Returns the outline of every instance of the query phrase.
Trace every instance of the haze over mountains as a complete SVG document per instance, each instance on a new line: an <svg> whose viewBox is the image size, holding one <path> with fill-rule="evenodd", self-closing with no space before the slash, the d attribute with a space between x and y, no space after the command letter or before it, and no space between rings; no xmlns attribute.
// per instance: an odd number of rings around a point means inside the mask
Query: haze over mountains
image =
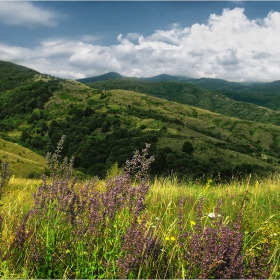
<svg viewBox="0 0 280 280"><path fill-rule="evenodd" d="M8 62L0 61L0 137L6 141L0 148L5 154L5 145L12 142L29 149L43 156L48 152L53 151L62 135L67 135L63 153L66 157L75 156L74 167L87 176L105 176L108 169L116 162L121 167L136 149L142 149L147 142L151 144L150 153L156 156L151 169L152 175L166 175L174 172L179 176L210 177L219 175L223 178L231 178L234 174L240 176L250 173L261 175L280 170L279 164L280 154L280 104L277 86L280 82L252 84L234 83L216 79L190 79L185 77L164 75L146 78L128 78L115 73L110 73L77 81L61 79L38 73L37 71ZM34 164L31 169L23 174L31 176L40 175L43 169L34 169ZM27 162L23 152L19 151L12 157L20 162Z"/></svg>

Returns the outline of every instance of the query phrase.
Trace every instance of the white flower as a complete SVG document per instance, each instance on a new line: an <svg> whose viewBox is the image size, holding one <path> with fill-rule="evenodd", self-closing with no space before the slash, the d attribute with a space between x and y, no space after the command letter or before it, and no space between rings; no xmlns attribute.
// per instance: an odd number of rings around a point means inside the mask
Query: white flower
<svg viewBox="0 0 280 280"><path fill-rule="evenodd" d="M208 216L209 218L213 219L217 216L213 213L209 213Z"/></svg>

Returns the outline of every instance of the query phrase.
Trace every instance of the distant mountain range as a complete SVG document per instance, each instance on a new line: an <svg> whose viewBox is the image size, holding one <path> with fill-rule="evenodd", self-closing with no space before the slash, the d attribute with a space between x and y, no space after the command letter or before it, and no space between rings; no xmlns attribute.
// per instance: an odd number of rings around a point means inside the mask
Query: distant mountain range
<svg viewBox="0 0 280 280"><path fill-rule="evenodd" d="M221 79L213 78L200 78L196 79L183 76L174 76L166 74L163 74L151 77L144 77L140 78L132 77L125 77L118 73L114 72L110 72L105 74L97 76L81 79L76 80L82 83L89 84L95 82L105 81L115 79L120 79L124 78L134 80L140 80L160 82L171 81L179 81L193 84L208 90L217 91L228 90L233 91L241 91L249 93L253 92L265 94L276 94L280 93L280 80L264 83L259 83L237 82L232 82Z"/></svg>

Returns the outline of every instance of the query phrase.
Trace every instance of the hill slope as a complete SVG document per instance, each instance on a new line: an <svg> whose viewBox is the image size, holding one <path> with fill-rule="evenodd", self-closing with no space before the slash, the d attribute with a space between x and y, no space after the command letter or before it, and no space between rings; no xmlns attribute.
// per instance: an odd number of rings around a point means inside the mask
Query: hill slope
<svg viewBox="0 0 280 280"><path fill-rule="evenodd" d="M31 79L37 74L39 74L40 73L36 71L23 66L19 66L19 65L8 62L2 61L0 59L0 93L7 90L12 89L27 82Z"/></svg>
<svg viewBox="0 0 280 280"><path fill-rule="evenodd" d="M92 87L98 89L105 89L109 90L114 89L120 89L131 90L147 94L168 100L201 108L229 116L252 121L275 124L276 125L280 125L280 111L277 111L250 103L242 101L237 101L226 96L226 95L206 90L191 83L180 82L176 81L160 82L145 81L140 79L122 78L123 79L103 81L88 84Z"/></svg>
<svg viewBox="0 0 280 280"><path fill-rule="evenodd" d="M181 104L131 90L116 89L112 90L107 90L105 85L95 89L76 81L63 80L37 73L27 84L16 86L11 90L3 91L0 96L0 112L6 111L0 115L0 129L5 132L4 136L32 149L43 156L48 152L52 152L63 134L67 136L63 151L63 156L75 156L74 168L92 176L97 175L101 177L106 176L106 170L116 162L121 166L131 157L135 149L145 148L145 143L151 143L150 153L156 156L151 170L153 174L168 174L176 172L180 176L189 175L197 177L205 175L210 176L219 174L223 177L230 177L234 174L256 173L260 175L273 171L279 171L280 127L274 125L253 122L226 116L188 105ZM145 81L146 89L155 90L166 94L178 89L183 89L190 99L198 100L202 96L201 102L208 104L208 100L215 97L210 93L193 85L179 82L154 83ZM129 82L138 91L143 84Z"/></svg>
<svg viewBox="0 0 280 280"><path fill-rule="evenodd" d="M87 84L98 81L104 81L114 79L118 79L123 77L123 76L115 72L110 72L99 76L86 78L80 79L77 80L77 81L82 83Z"/></svg>
<svg viewBox="0 0 280 280"><path fill-rule="evenodd" d="M7 159L10 164L10 168L16 177L31 178L38 177L46 171L46 165L45 158L32 151L17 144L0 138L0 162L5 160L5 156L7 156Z"/></svg>
<svg viewBox="0 0 280 280"><path fill-rule="evenodd" d="M181 76L173 76L164 74L152 77L140 78L132 78L122 77L121 75L114 73L114 74L118 75L118 79L123 78L127 81L130 80L139 84L143 81L158 82L174 81L178 81L182 82L189 83L217 94L222 96L227 97L233 100L238 101L255 104L259 106L266 107L273 110L280 110L280 91L279 87L280 81L276 81L268 83L244 83L230 82L225 80L212 78L202 78L198 79ZM104 81L103 75L99 76L78 80L81 82L87 84ZM106 80L110 80L110 75L108 75ZM113 83L120 85L120 80L117 84L116 81ZM124 85L120 88L127 87L127 85ZM98 84L94 86L98 87Z"/></svg>

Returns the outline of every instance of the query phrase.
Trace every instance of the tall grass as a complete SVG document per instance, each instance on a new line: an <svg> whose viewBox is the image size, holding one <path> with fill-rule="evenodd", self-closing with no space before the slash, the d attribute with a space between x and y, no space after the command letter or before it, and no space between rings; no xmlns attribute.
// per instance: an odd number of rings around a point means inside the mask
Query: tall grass
<svg viewBox="0 0 280 280"><path fill-rule="evenodd" d="M147 147L141 153L137 151L132 159L128 161L124 169L120 171L115 164L107 173L107 179L103 181L96 179L86 182L77 182L72 176L72 161L59 159L63 143L63 138L59 143L56 153L47 155L47 163L52 177L41 180L26 180L12 177L2 197L0 212L0 278L151 278L155 279L176 278L279 278L280 274L279 262L280 234L279 219L280 199L279 194L280 184L280 176L276 174L264 179L248 177L245 181L233 180L229 183L214 183L211 179L205 182L188 180L180 181L174 176L149 180L148 171L153 158L147 157Z"/></svg>

